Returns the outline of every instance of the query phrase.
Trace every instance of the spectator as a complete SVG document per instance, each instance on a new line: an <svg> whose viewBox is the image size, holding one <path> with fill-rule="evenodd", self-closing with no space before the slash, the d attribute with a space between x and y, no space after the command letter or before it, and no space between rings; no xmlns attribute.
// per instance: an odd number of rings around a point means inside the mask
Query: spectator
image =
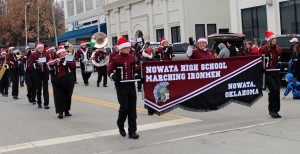
<svg viewBox="0 0 300 154"><path fill-rule="evenodd" d="M220 43L218 46L218 47L220 50L218 57L219 58L223 58L230 57L230 52L227 47L226 47L224 43Z"/></svg>
<svg viewBox="0 0 300 154"><path fill-rule="evenodd" d="M230 57L234 57L237 56L236 48L235 47L232 43L233 42L227 42L227 47L230 52Z"/></svg>
<svg viewBox="0 0 300 154"><path fill-rule="evenodd" d="M285 75L285 78L287 79L285 79L288 84L287 83L286 89L284 93L283 99L285 99L285 98L289 93L291 90L293 94L293 99L300 99L300 82L294 80L293 74L289 73Z"/></svg>

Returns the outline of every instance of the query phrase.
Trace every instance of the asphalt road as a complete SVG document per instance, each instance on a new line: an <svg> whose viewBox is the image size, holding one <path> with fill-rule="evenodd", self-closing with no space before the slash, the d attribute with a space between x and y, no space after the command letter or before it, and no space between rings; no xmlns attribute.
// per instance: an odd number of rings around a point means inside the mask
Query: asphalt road
<svg viewBox="0 0 300 154"><path fill-rule="evenodd" d="M109 81L107 89L101 86L96 88L96 74L94 73L90 80L90 86L84 86L78 69L77 76L79 83L75 87L71 112L73 116L59 120L55 114L51 84L49 82L50 92L50 110L40 109L35 106L27 102L26 93L26 87L20 87L20 100L13 100L11 96L7 97L0 97L0 153L19 153L30 154L34 153L53 154L53 153L62 154L70 153L75 154L127 153L134 154L162 153L163 154L186 153L192 154L207 153L280 153L298 154L300 142L300 100L293 100L291 94L286 99L281 102L281 115L284 117L280 119L273 119L268 116L267 105L267 92L265 91L263 97L251 107L243 106L233 103L220 110L212 112L191 112L180 109L173 110L168 114L161 116L148 116L146 110L143 110L142 93L138 93L138 133L141 137L137 140L128 139L128 137L121 137L118 133L116 124L116 120L118 112L118 104L113 83ZM283 87L281 94L285 91ZM11 93L11 87L8 92Z"/></svg>

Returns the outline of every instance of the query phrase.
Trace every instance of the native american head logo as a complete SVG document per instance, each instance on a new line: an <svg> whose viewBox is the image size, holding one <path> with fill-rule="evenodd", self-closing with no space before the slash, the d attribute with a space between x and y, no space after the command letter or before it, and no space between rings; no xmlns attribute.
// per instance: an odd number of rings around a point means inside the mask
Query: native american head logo
<svg viewBox="0 0 300 154"><path fill-rule="evenodd" d="M158 83L155 87L153 92L156 103L165 102L169 99L170 93L170 92L167 88L167 86L170 84L167 82L161 82L159 83Z"/></svg>

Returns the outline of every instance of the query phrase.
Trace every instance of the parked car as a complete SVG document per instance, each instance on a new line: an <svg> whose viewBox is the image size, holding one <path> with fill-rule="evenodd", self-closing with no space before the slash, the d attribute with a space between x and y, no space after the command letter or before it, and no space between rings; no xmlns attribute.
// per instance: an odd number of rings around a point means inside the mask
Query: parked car
<svg viewBox="0 0 300 154"><path fill-rule="evenodd" d="M237 54L238 55L244 50L244 46L245 36L244 34L236 33L215 33L217 34L212 34L208 36L208 39L210 39L214 41L214 42L211 48L212 51L218 54L220 52L220 48L219 50L218 46L221 43L227 44L227 42L231 42L234 47L236 48Z"/></svg>
<svg viewBox="0 0 300 154"><path fill-rule="evenodd" d="M187 43L173 43L172 48L173 46L174 55L173 60L183 60L188 59L187 54L186 56L186 52L188 48L189 44Z"/></svg>
<svg viewBox="0 0 300 154"><path fill-rule="evenodd" d="M277 43L282 49L282 54L281 65L280 76L283 84L284 82L285 84L285 74L289 73L288 72L288 63L290 60L292 55L291 46L290 40L295 37L296 39L297 37L299 41L300 39L300 34L286 34L284 35L277 35L276 37Z"/></svg>

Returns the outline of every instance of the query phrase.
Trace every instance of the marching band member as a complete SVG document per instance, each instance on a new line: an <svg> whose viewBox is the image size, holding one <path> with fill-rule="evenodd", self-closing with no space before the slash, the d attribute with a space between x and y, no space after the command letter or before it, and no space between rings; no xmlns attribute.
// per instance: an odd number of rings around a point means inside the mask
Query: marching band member
<svg viewBox="0 0 300 154"><path fill-rule="evenodd" d="M27 86L27 97L30 104L31 102L34 106L36 103L36 92L34 76L34 68L29 66L29 60L32 55L32 54L34 50L30 50L28 46L28 49L26 46L26 58L27 56L25 63L25 70L26 68L25 75L25 82Z"/></svg>
<svg viewBox="0 0 300 154"><path fill-rule="evenodd" d="M53 90L55 91L54 95L54 99L56 111L59 115L58 116L59 120L63 118L63 113L65 113L65 116L72 116L69 111L71 108L71 103L72 95L74 87L74 77L72 73L71 72L71 68L77 67L76 66L75 61L67 61L66 62L65 57L67 53L65 49L63 48L59 48L56 53L56 58L50 61L49 62L50 68L55 71L53 71L54 73L52 77L53 77L51 81L53 86Z"/></svg>
<svg viewBox="0 0 300 154"><path fill-rule="evenodd" d="M26 54L27 52L26 50L29 50L29 47L26 47L25 50L25 53L22 53L19 59L19 73L20 87L24 87L25 75L25 66L27 58Z"/></svg>
<svg viewBox="0 0 300 154"><path fill-rule="evenodd" d="M113 56L114 58L114 56L119 54L119 47L118 49L117 45L115 45L112 50L114 51L109 54L110 58L111 60Z"/></svg>
<svg viewBox="0 0 300 154"><path fill-rule="evenodd" d="M2 50L1 53L0 63L1 71L3 74L2 73L2 78L0 80L0 94L1 92L3 96L8 97L8 93L9 81L9 73L7 69L6 70L2 67L4 67L4 65L7 65L6 59L7 53L5 50ZM3 73L2 70L2 68L3 69Z"/></svg>
<svg viewBox="0 0 300 154"><path fill-rule="evenodd" d="M143 58L142 59L143 62L148 61L157 61L157 59L153 56L152 49L153 48L149 48L145 50L144 50L142 54ZM155 112L155 110L150 107L146 105L143 106L148 110L148 115L153 115Z"/></svg>
<svg viewBox="0 0 300 154"><path fill-rule="evenodd" d="M101 81L103 76L103 87L107 87L107 65L102 66L98 67L96 65L96 69L98 73L97 84L97 86L98 88ZM94 62L98 63L102 60L104 60L107 55L106 54L103 49L98 49L94 51L95 53L94 52L94 57L91 57L96 61Z"/></svg>
<svg viewBox="0 0 300 154"><path fill-rule="evenodd" d="M80 65L82 77L84 81L85 86L88 86L89 84L89 82L88 81L91 75L91 72L86 72L85 70L85 66L86 64L89 60L91 56L89 48L87 48L86 43L83 41L81 41L80 44L81 48L77 50L76 55L76 60L79 60L80 61Z"/></svg>
<svg viewBox="0 0 300 154"><path fill-rule="evenodd" d="M135 87L135 82L119 82L122 80L130 80L134 78L133 71L135 63L135 58L133 54L130 54L130 43L123 37L118 40L118 45L120 52L120 54L113 56L108 66L107 72L110 76L110 77L115 83L116 90L118 101L120 105L118 118L117 123L119 130L120 135L124 137L126 136L126 132L124 128L124 124L128 116L128 128L129 138L136 139L140 138L138 134L136 134L137 127L136 118L137 118L136 105L137 97Z"/></svg>
<svg viewBox="0 0 300 154"><path fill-rule="evenodd" d="M159 45L158 49L155 54L156 55L155 57L160 60L172 60L173 54L173 48L170 46L169 45L168 41L164 38L163 37L160 41L160 47Z"/></svg>
<svg viewBox="0 0 300 154"><path fill-rule="evenodd" d="M280 69L279 70L280 61L282 57L282 48L277 45L276 37L274 33L270 31L266 31L266 37L267 43L263 46L259 50L261 54L265 56L268 61L266 63L266 69L262 71L264 71L266 75L265 79L267 88L269 89L268 97L269 105L268 104L269 115L273 118L281 118L281 115L277 114L280 110L280 75L279 73Z"/></svg>
<svg viewBox="0 0 300 154"><path fill-rule="evenodd" d="M194 41L192 37L190 37L189 40L189 46L187 50L187 56L191 59L212 59L213 57L213 55L210 49L208 48L207 47L208 43L207 39L203 38L204 37L199 37L196 43L196 47L198 48L194 49L193 50Z"/></svg>
<svg viewBox="0 0 300 154"><path fill-rule="evenodd" d="M66 49L68 53L68 54L72 54L74 58L74 62L75 61L76 53L78 51L73 50L73 45L69 43L68 48ZM76 66L75 68L71 68L71 71L74 76L75 84L79 84L77 82L76 70Z"/></svg>
<svg viewBox="0 0 300 154"><path fill-rule="evenodd" d="M41 99L42 91L43 89L44 107L45 109L49 109L49 95L48 86L49 74L49 70L46 64L49 60L50 59L49 54L49 53L44 50L44 46L42 43L38 43L36 47L36 52L32 53L29 60L29 68L30 66L33 71L34 69L34 77L37 94L37 100L38 108L42 108L42 101Z"/></svg>
<svg viewBox="0 0 300 154"><path fill-rule="evenodd" d="M19 91L18 92L19 84L19 80L18 59L16 55L13 51L14 47L9 47L8 51L8 55L6 56L6 60L9 67L9 73L10 79L12 83L12 95L14 99L18 99L18 95Z"/></svg>

